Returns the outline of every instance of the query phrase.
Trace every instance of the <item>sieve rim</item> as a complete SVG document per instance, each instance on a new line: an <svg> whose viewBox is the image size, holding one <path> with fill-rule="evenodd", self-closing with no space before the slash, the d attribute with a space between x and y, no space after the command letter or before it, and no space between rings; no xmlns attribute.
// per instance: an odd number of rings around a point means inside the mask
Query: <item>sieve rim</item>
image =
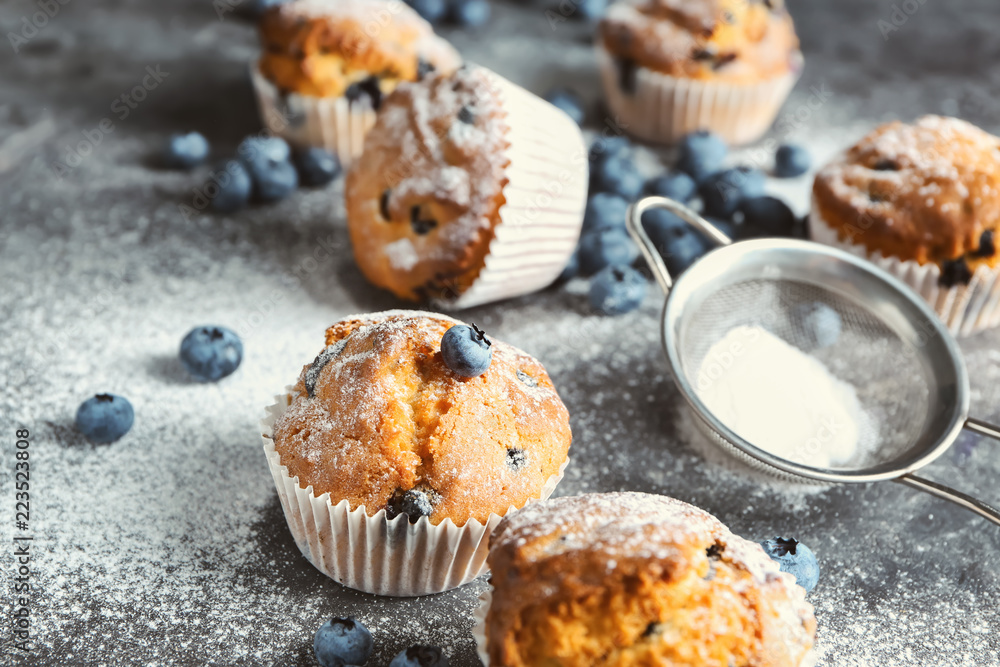
<svg viewBox="0 0 1000 667"><path fill-rule="evenodd" d="M661 342L676 385L690 408L710 428L734 447L766 467L803 479L831 483L864 483L896 479L930 464L948 449L961 431L969 415L970 403L969 381L966 367L957 343L928 304L905 284L868 261L838 249L817 243L792 239L758 239L739 242L714 249L673 280L666 297L660 319ZM947 351L956 379L956 399L951 406L947 429L932 435L932 444L912 455L865 467L846 469L821 468L799 464L758 448L738 435L718 419L701 401L683 368L674 325L682 320L684 304L676 295L684 293L691 283L697 285L708 272L718 269L718 265L732 264L734 259L761 250L823 255L834 260L845 262L894 289L912 307L916 309L933 330L933 337L939 340Z"/></svg>

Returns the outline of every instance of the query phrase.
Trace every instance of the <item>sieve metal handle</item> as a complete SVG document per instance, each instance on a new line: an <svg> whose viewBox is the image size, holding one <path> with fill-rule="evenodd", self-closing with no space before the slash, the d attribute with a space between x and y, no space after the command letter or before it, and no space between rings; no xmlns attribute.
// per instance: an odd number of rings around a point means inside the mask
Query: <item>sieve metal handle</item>
<svg viewBox="0 0 1000 667"><path fill-rule="evenodd" d="M969 417L966 421L963 427L969 430L995 439L1000 440L1000 427L994 425L984 421Z"/></svg>
<svg viewBox="0 0 1000 667"><path fill-rule="evenodd" d="M1000 525L1000 511L984 502L944 485L911 474L907 474L892 480L943 499L948 500L970 510L993 523Z"/></svg>
<svg viewBox="0 0 1000 667"><path fill-rule="evenodd" d="M653 209L665 209L683 220L701 233L717 246L731 245L732 240L720 231L716 227L687 207L671 199L658 196L642 198L630 206L626 219L626 227L638 246L661 288L665 294L669 294L673 284L673 280L658 250L644 229L641 221L643 212Z"/></svg>

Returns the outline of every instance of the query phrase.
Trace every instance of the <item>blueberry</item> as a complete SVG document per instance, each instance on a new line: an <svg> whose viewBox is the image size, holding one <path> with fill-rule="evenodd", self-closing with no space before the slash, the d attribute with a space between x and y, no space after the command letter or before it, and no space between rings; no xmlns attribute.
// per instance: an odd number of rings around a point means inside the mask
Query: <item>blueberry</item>
<svg viewBox="0 0 1000 667"><path fill-rule="evenodd" d="M342 618L334 617L319 627L315 635L313 646L317 660L322 667L340 667L344 665L362 665L371 657L373 650L373 640L369 631L363 624L352 617Z"/></svg>
<svg viewBox="0 0 1000 667"><path fill-rule="evenodd" d="M472 326L460 325L453 326L445 332L441 342L441 354L446 365L457 375L468 378L477 377L485 373L489 368L492 358L492 343L474 323Z"/></svg>
<svg viewBox="0 0 1000 667"><path fill-rule="evenodd" d="M75 421L77 430L89 440L94 443L103 444L114 442L126 434L132 426L134 421L134 409L128 400L120 396L111 394L98 394L83 402L79 407L76 414Z"/></svg>
<svg viewBox="0 0 1000 667"><path fill-rule="evenodd" d="M180 360L187 370L200 381L216 381L233 373L239 367L243 354L243 344L239 337L229 329L217 326L203 326L192 329L182 340L180 348Z"/></svg>
<svg viewBox="0 0 1000 667"><path fill-rule="evenodd" d="M693 199L697 190L697 184L687 173L679 172L670 172L653 178L646 182L644 189L645 194L666 197L682 203L686 203Z"/></svg>
<svg viewBox="0 0 1000 667"><path fill-rule="evenodd" d="M264 12L272 7L282 4L289 0L243 0L236 4L240 13L248 18L255 19L259 18Z"/></svg>
<svg viewBox="0 0 1000 667"><path fill-rule="evenodd" d="M709 217L705 219L731 240L736 240L739 233L737 226L732 221Z"/></svg>
<svg viewBox="0 0 1000 667"><path fill-rule="evenodd" d="M604 14L608 5L608 0L577 0L572 16L577 19L589 22L597 22Z"/></svg>
<svg viewBox="0 0 1000 667"><path fill-rule="evenodd" d="M812 590L818 582L819 576L819 567L815 554L807 547L796 540L779 537L763 541L761 545L767 555L779 564L781 571L794 575L798 584L808 592Z"/></svg>
<svg viewBox="0 0 1000 667"><path fill-rule="evenodd" d="M237 153L240 160L246 164L257 163L265 167L271 163L289 161L291 153L290 145L282 138L269 136L251 136L244 139L237 148Z"/></svg>
<svg viewBox="0 0 1000 667"><path fill-rule="evenodd" d="M769 196L761 196L742 200L739 205L739 209L742 213L744 218L741 227L741 238L782 237L792 237L799 223L797 218L788 206L782 200Z"/></svg>
<svg viewBox="0 0 1000 667"><path fill-rule="evenodd" d="M638 256L638 249L624 230L613 228L604 228L585 233L581 239L579 247L580 274L586 277L591 276L608 266L615 264L631 264Z"/></svg>
<svg viewBox="0 0 1000 667"><path fill-rule="evenodd" d="M671 274L675 278L681 274L699 258L705 254L709 248L708 241L699 233L692 228L669 240L661 250L661 255L667 268Z"/></svg>
<svg viewBox="0 0 1000 667"><path fill-rule="evenodd" d="M452 22L459 26L475 28L485 25L489 20L491 15L491 6L489 0L450 0L449 16Z"/></svg>
<svg viewBox="0 0 1000 667"><path fill-rule="evenodd" d="M565 112L575 122L579 125L583 123L585 115L584 105L578 95L569 89L561 87L554 87L545 94L544 99L553 105Z"/></svg>
<svg viewBox="0 0 1000 667"><path fill-rule="evenodd" d="M294 163L298 171L301 184L308 186L322 186L329 183L341 174L342 168L339 160L336 155L322 148L316 147L310 147L304 149L296 150L293 155Z"/></svg>
<svg viewBox="0 0 1000 667"><path fill-rule="evenodd" d="M433 512L435 493L427 489L414 489L405 490L397 489L387 503L386 510L386 518L390 520L400 515L405 514L411 524L415 524L423 516L430 516Z"/></svg>
<svg viewBox="0 0 1000 667"><path fill-rule="evenodd" d="M252 188L252 181L249 173L243 163L236 160L229 160L216 167L209 182L205 187L205 192L211 196L211 206L213 210L226 213L235 211L247 205L250 199Z"/></svg>
<svg viewBox="0 0 1000 667"><path fill-rule="evenodd" d="M345 98L352 103L359 100L366 95L373 109L378 110L381 104L383 95L379 77L374 74L348 86L345 92Z"/></svg>
<svg viewBox="0 0 1000 667"><path fill-rule="evenodd" d="M414 9L418 14L432 25L436 25L444 18L447 13L447 7L446 0L406 0L406 3Z"/></svg>
<svg viewBox="0 0 1000 667"><path fill-rule="evenodd" d="M593 278L590 285L589 298L590 305L597 311L605 315L617 315L626 313L639 307L647 291L647 282L639 272L627 265L613 265L605 268L596 274Z"/></svg>
<svg viewBox="0 0 1000 667"><path fill-rule="evenodd" d="M612 156L598 162L591 175L591 187L593 192L609 192L617 194L630 201L637 199L642 191L644 180L632 160L628 157Z"/></svg>
<svg viewBox="0 0 1000 667"><path fill-rule="evenodd" d="M589 149L588 156L591 173L595 170L598 164L611 157L626 157L630 155L632 150L632 146L628 138L622 135L614 135L610 136L601 136L596 138L592 143Z"/></svg>
<svg viewBox="0 0 1000 667"><path fill-rule="evenodd" d="M587 202L583 223L583 233L600 229L625 229L627 211L630 203L617 194L601 192L594 195Z"/></svg>
<svg viewBox="0 0 1000 667"><path fill-rule="evenodd" d="M557 279L557 282L565 282L577 276L579 272L579 254L575 250L568 260L562 271Z"/></svg>
<svg viewBox="0 0 1000 667"><path fill-rule="evenodd" d="M254 188L254 194L259 201L266 202L275 201L286 197L291 194L298 185L298 174L290 161L290 148L286 141L277 137L249 137L242 142L238 148L238 152L250 175Z"/></svg>
<svg viewBox="0 0 1000 667"><path fill-rule="evenodd" d="M699 183L698 190L703 202L705 214L724 218L729 218L737 211L742 200L763 195L766 179L762 171L749 167L736 167L711 174Z"/></svg>
<svg viewBox="0 0 1000 667"><path fill-rule="evenodd" d="M775 162L774 175L779 178L791 178L799 176L805 173L810 169L812 162L811 155L804 147L794 144L784 144L777 149L775 157Z"/></svg>
<svg viewBox="0 0 1000 667"><path fill-rule="evenodd" d="M164 152L164 162L167 167L180 169L190 169L204 162L209 152L209 145L204 136L197 132L191 132L186 134L175 134L170 137Z"/></svg>
<svg viewBox="0 0 1000 667"><path fill-rule="evenodd" d="M726 144L718 135L707 131L698 131L685 136L679 146L679 155L677 168L686 173L699 183L707 176L719 170L728 151Z"/></svg>
<svg viewBox="0 0 1000 667"><path fill-rule="evenodd" d="M688 233L690 228L686 222L671 212L663 209L650 209L643 214L642 219L643 226L654 245L662 255L669 244L676 238Z"/></svg>
<svg viewBox="0 0 1000 667"><path fill-rule="evenodd" d="M838 312L833 308L823 303L817 302L799 303L794 310L794 316L804 332L805 338L813 350L828 347L836 343L840 336L842 329L842 320Z"/></svg>
<svg viewBox="0 0 1000 667"><path fill-rule="evenodd" d="M389 667L449 667L449 661L447 657L440 648L430 646L416 645L408 648L396 655L389 664Z"/></svg>

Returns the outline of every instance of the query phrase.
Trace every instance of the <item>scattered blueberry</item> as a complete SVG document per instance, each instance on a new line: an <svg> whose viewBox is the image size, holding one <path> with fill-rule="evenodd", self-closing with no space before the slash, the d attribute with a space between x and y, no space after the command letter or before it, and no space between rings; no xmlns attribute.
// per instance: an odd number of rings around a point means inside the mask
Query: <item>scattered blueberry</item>
<svg viewBox="0 0 1000 667"><path fill-rule="evenodd" d="M632 152L632 146L628 138L623 135L598 136L592 143L589 149L588 156L591 171L594 171L598 164L611 157L627 157Z"/></svg>
<svg viewBox="0 0 1000 667"><path fill-rule="evenodd" d="M812 162L811 156L805 148L799 145L793 144L784 144L777 149L775 159L774 175L779 178L791 178L799 176L805 173L810 169Z"/></svg>
<svg viewBox="0 0 1000 667"><path fill-rule="evenodd" d="M441 342L441 354L446 365L455 373L466 378L478 377L488 371L492 358L492 343L474 323L472 326L460 325L453 326L445 332Z"/></svg>
<svg viewBox="0 0 1000 667"><path fill-rule="evenodd" d="M489 21L491 14L491 6L489 0L450 0L449 16L452 22L459 26L475 28L483 26Z"/></svg>
<svg viewBox="0 0 1000 667"><path fill-rule="evenodd" d="M684 137L679 146L679 155L677 168L686 173L699 183L711 174L719 170L728 152L725 142L716 134L706 131L697 131Z"/></svg>
<svg viewBox="0 0 1000 667"><path fill-rule="evenodd" d="M204 136L197 132L191 132L186 134L174 134L169 138L164 154L164 163L167 167L181 169L190 169L204 162L209 152L209 145Z"/></svg>
<svg viewBox="0 0 1000 667"><path fill-rule="evenodd" d="M406 0L406 3L415 10L418 14L432 25L440 23L447 13L447 7L446 0Z"/></svg>
<svg viewBox="0 0 1000 667"><path fill-rule="evenodd" d="M737 226L731 221L711 217L707 217L706 220L714 226L731 240L736 240L739 234ZM710 242L709 243L714 246L714 243Z"/></svg>
<svg viewBox="0 0 1000 667"><path fill-rule="evenodd" d="M604 14L608 5L608 0L578 0L575 4L575 10L572 14L573 17L583 21L594 22L598 21Z"/></svg>
<svg viewBox="0 0 1000 667"><path fill-rule="evenodd" d="M679 172L670 172L656 177L647 181L644 187L645 194L661 196L669 198L682 203L686 203L693 199L697 190L697 184L687 173Z"/></svg>
<svg viewBox="0 0 1000 667"><path fill-rule="evenodd" d="M239 145L237 149L238 158L246 164L258 163L265 167L269 163L289 161L291 153L290 145L280 137L267 136L251 136L244 139Z"/></svg>
<svg viewBox="0 0 1000 667"><path fill-rule="evenodd" d="M576 277L579 273L579 255L577 251L574 251L567 262L559 276L556 282L564 282Z"/></svg>
<svg viewBox="0 0 1000 667"><path fill-rule="evenodd" d="M571 90L561 87L554 87L545 94L544 99L564 112L579 125L583 123L585 115L584 105L578 95Z"/></svg>
<svg viewBox="0 0 1000 667"><path fill-rule="evenodd" d="M743 222L741 226L741 239L768 237L788 237L792 236L799 222L789 207L782 200L769 196L759 196L742 200L739 205L739 209L743 216Z"/></svg>
<svg viewBox="0 0 1000 667"><path fill-rule="evenodd" d="M796 540L779 537L763 541L761 545L767 555L779 564L781 571L794 575L798 584L808 592L812 590L818 582L819 576L819 566L814 553L807 547Z"/></svg>
<svg viewBox="0 0 1000 667"><path fill-rule="evenodd" d="M605 268L596 274L591 281L589 295L589 301L592 308L605 315L616 315L623 314L638 308L641 304L647 290L647 282L639 272L627 265L613 265Z"/></svg>
<svg viewBox="0 0 1000 667"><path fill-rule="evenodd" d="M339 176L343 170L338 157L325 149L317 147L310 147L304 149L296 150L293 154L293 161L299 173L299 180L303 185L315 187L326 185Z"/></svg>
<svg viewBox="0 0 1000 667"><path fill-rule="evenodd" d="M180 348L180 360L187 370L198 379L205 382L219 380L233 373L241 363L243 352L243 344L239 337L229 329L217 326L202 326L192 329L182 340Z"/></svg>
<svg viewBox="0 0 1000 667"><path fill-rule="evenodd" d="M630 265L638 256L638 249L624 230L615 228L604 228L585 233L581 239L578 251L580 266L580 274L586 277L591 276L608 266L616 264Z"/></svg>
<svg viewBox="0 0 1000 667"><path fill-rule="evenodd" d="M802 329L807 340L814 350L831 346L837 342L842 330L842 320L838 312L833 308L823 303L817 302L799 303L794 310L794 314Z"/></svg>
<svg viewBox="0 0 1000 667"><path fill-rule="evenodd" d="M650 209L643 214L642 218L643 226L654 245L662 255L665 251L666 247L676 238L689 232L689 225L683 220L671 212L663 209Z"/></svg>
<svg viewBox="0 0 1000 667"><path fill-rule="evenodd" d="M373 654L373 639L368 629L353 617L342 618L334 617L320 626L315 635L313 646L317 660L322 667L340 667L346 665L363 665Z"/></svg>
<svg viewBox="0 0 1000 667"><path fill-rule="evenodd" d="M709 250L709 242L701 234L690 228L671 239L661 248L661 255L667 268L672 276L676 278Z"/></svg>
<svg viewBox="0 0 1000 667"><path fill-rule="evenodd" d="M98 394L83 402L79 407L76 414L75 421L77 430L89 440L94 443L103 444L114 442L126 434L132 426L134 421L134 409L128 400L120 396L111 394Z"/></svg>
<svg viewBox="0 0 1000 667"><path fill-rule="evenodd" d="M609 192L617 194L630 201L637 199L642 191L644 180L630 157L612 156L598 162L593 169L591 176L591 187L594 192Z"/></svg>
<svg viewBox="0 0 1000 667"><path fill-rule="evenodd" d="M763 195L766 177L760 170L748 167L737 167L713 173L700 182L698 188L703 204L704 211L708 215L724 218L729 218L737 211L742 200Z"/></svg>
<svg viewBox="0 0 1000 667"><path fill-rule="evenodd" d="M205 185L205 191L211 198L211 206L213 210L224 213L232 212L246 206L249 202L252 191L252 180L245 166L239 160L229 160L217 166L213 172L211 180Z"/></svg>
<svg viewBox="0 0 1000 667"><path fill-rule="evenodd" d="M396 655L390 663L388 667L449 667L449 661L447 657L440 648L430 646L416 645L408 648Z"/></svg>
<svg viewBox="0 0 1000 667"><path fill-rule="evenodd" d="M583 233L600 229L612 228L624 230L626 223L626 216L629 205L628 201L617 194L600 192L594 195L587 202L583 223Z"/></svg>
<svg viewBox="0 0 1000 667"><path fill-rule="evenodd" d="M289 0L243 0L236 4L239 12L245 16L252 19L258 19L264 12L272 7L282 4Z"/></svg>

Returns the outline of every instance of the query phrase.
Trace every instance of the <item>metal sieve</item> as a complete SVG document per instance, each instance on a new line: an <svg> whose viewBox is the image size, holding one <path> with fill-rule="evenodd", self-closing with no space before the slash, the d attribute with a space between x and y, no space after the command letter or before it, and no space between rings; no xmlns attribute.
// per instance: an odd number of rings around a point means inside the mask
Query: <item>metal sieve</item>
<svg viewBox="0 0 1000 667"><path fill-rule="evenodd" d="M965 428L1000 440L1000 428L969 417L969 381L957 343L923 299L898 280L867 261L826 245L791 239L757 239L735 243L699 215L679 203L663 197L647 197L630 206L626 224L666 296L661 322L662 343L676 384L692 410L699 428L721 448L753 467L794 482L860 483L891 480L952 501L1000 525L1000 511L979 500L912 473L941 456ZM746 440L707 407L698 386L708 352L730 332L740 326L758 327L822 363L830 374L853 389L865 417L858 425L859 452L843 463L810 466L807 448L803 457L780 457ZM695 228L717 246L674 280L641 223L643 212L663 208ZM823 303L840 315L840 331L834 342L818 348L815 331L803 321L808 304Z"/></svg>

